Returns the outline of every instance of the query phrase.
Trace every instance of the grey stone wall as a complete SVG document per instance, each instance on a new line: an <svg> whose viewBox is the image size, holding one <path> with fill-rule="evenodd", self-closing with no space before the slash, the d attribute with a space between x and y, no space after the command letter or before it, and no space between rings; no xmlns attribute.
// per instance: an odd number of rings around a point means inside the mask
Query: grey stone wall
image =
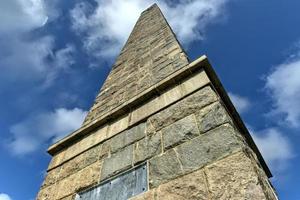
<svg viewBox="0 0 300 200"><path fill-rule="evenodd" d="M83 124L87 124L98 117L108 112L112 109L120 105L148 88L154 84L188 64L187 56L186 56L171 29L167 23L163 15L157 6L152 6L141 14L129 38L117 59L109 75L101 89L99 94L96 99L95 102L85 120Z"/></svg>
<svg viewBox="0 0 300 200"><path fill-rule="evenodd" d="M51 169L48 173L37 199L42 200L50 200L73 198L76 193L111 178L144 162L148 163L149 177L149 185L150 191L132 199L154 199L154 194L161 199L276 199L263 171L238 131L222 103L212 88L208 85L177 102L150 116L143 121L121 132Z"/></svg>

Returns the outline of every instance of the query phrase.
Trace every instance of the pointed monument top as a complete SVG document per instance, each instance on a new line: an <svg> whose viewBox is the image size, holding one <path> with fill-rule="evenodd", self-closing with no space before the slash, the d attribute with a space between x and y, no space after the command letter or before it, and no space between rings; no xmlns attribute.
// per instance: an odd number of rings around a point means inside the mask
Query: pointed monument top
<svg viewBox="0 0 300 200"><path fill-rule="evenodd" d="M153 4L141 14L120 54L116 60L111 71L85 120L84 125L88 124L94 120L115 108L123 104L135 96L176 71L187 65L188 65L188 59L159 8L157 4Z"/></svg>
<svg viewBox="0 0 300 200"><path fill-rule="evenodd" d="M230 124L236 126L235 132L238 131L244 136L239 138L243 144L244 149L244 140L256 154L259 161L268 176L272 176L266 164L247 129L210 64L207 58L203 56L191 63L188 63L187 57L180 46L174 34L166 21L157 5L155 4L142 13L137 22L129 38L117 59L112 70L104 84L99 94L82 127L75 131L71 134L49 147L48 152L52 155L58 155L54 159L55 167L66 159L68 160L74 152L79 154L96 144L108 140L116 134L122 134L124 130L133 127L147 118L152 115L158 114L164 109L172 106L181 101L181 97L185 98L195 91L200 92L204 83L218 95L219 104L225 107L229 115L223 118L232 117ZM185 113L184 109L189 109L194 103L186 101L188 106L180 110L175 109L171 112L164 112L168 113L166 117L171 119L176 112L181 112ZM214 95L200 95L204 99L212 99ZM210 111L209 116L218 115L218 111ZM69 153L58 154L66 149ZM225 114L225 111L220 111L221 115ZM173 88L179 88L179 93ZM251 151L246 150L248 153L252 155ZM186 85L186 81L192 81ZM220 122L224 123L223 119ZM164 120L158 123L163 123Z"/></svg>
<svg viewBox="0 0 300 200"><path fill-rule="evenodd" d="M153 4L142 12L141 15L145 12L148 11L153 8L159 8L159 6L155 3Z"/></svg>

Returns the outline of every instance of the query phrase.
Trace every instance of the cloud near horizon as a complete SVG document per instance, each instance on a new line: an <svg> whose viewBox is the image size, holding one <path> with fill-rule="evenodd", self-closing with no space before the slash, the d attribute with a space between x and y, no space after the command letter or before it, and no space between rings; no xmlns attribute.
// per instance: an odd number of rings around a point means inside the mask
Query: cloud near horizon
<svg viewBox="0 0 300 200"><path fill-rule="evenodd" d="M151 4L156 3L159 5L171 26L181 42L186 45L196 40L200 40L204 38L207 25L219 20L220 20L220 16L224 15L224 7L228 0L222 0L200 1L193 0L189 1L180 1L176 4L169 1L164 1L160 0L156 1L136 0L129 1L115 0L106 1L102 0L93 0L97 4L96 8L89 3L84 1L77 3L70 13L72 24L72 29L79 35L83 37L83 44L84 48L89 54L99 58L108 58L114 56L120 51L121 47L125 42L131 31L141 12L150 6Z"/></svg>
<svg viewBox="0 0 300 200"><path fill-rule="evenodd" d="M7 149L14 155L20 156L28 154L33 152L37 150L47 143L47 146L49 142L54 142L62 138L73 131L80 127L87 113L81 109L77 108L71 109L59 108L51 112L47 112L41 113L26 119L19 123L13 125L10 130L12 137L6 145Z"/></svg>

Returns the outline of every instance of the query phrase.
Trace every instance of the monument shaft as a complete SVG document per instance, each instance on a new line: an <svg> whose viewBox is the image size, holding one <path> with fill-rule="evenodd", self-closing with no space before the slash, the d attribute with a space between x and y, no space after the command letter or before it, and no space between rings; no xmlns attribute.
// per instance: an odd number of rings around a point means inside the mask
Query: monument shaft
<svg viewBox="0 0 300 200"><path fill-rule="evenodd" d="M102 200L106 199L121 200L129 199L134 200L148 199L153 200L180 200L186 199L197 200L238 199L273 200L278 199L268 179L272 175L245 126L231 102L217 76L208 61L207 56L202 56L195 61L190 62L160 10L157 5L153 5L142 13L99 93L81 128L49 147L48 151L53 157L47 171L47 175L37 196L37 200Z"/></svg>

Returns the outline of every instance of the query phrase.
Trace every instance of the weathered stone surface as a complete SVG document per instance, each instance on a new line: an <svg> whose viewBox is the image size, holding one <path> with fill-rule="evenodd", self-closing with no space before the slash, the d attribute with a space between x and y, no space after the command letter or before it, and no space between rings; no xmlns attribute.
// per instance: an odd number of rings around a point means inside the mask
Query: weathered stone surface
<svg viewBox="0 0 300 200"><path fill-rule="evenodd" d="M101 180L108 178L113 175L123 170L125 170L132 166L133 156L133 145L130 145L119 151L111 155L112 156L105 159L104 160L103 166L101 172Z"/></svg>
<svg viewBox="0 0 300 200"><path fill-rule="evenodd" d="M176 84L176 86L168 90L163 92L162 97L164 99L165 105L168 105L180 99L182 96L181 92L180 87L179 88Z"/></svg>
<svg viewBox="0 0 300 200"><path fill-rule="evenodd" d="M130 200L156 200L155 195L155 191L154 189L149 191L148 191L144 193L140 194L129 199Z"/></svg>
<svg viewBox="0 0 300 200"><path fill-rule="evenodd" d="M62 179L69 176L69 175L73 174L81 169L85 167L85 158L84 154L81 154L76 157L70 160L62 165L62 168L60 172L59 179Z"/></svg>
<svg viewBox="0 0 300 200"><path fill-rule="evenodd" d="M42 188L46 187L53 184L58 180L60 173L61 167L57 167L48 172L46 177L42 185Z"/></svg>
<svg viewBox="0 0 300 200"><path fill-rule="evenodd" d="M101 127L96 129L93 133L92 135L95 139L94 140L95 143L93 144L97 144L101 142L107 138L108 126L109 125L105 125Z"/></svg>
<svg viewBox="0 0 300 200"><path fill-rule="evenodd" d="M85 151L86 150L94 145L95 145L95 139L94 134L90 134L88 135L82 139L80 141L78 147L79 145L82 150L81 152Z"/></svg>
<svg viewBox="0 0 300 200"><path fill-rule="evenodd" d="M164 100L165 99L161 97L163 96L157 96L159 97L155 97L141 106L134 110L131 114L131 116L130 125L134 124L138 122L156 112L162 108L166 105Z"/></svg>
<svg viewBox="0 0 300 200"><path fill-rule="evenodd" d="M59 200L74 200L75 199L75 195L71 195L66 197L65 197Z"/></svg>
<svg viewBox="0 0 300 200"><path fill-rule="evenodd" d="M141 120L163 108L173 103L183 97L183 94L189 94L186 92L194 92L190 89L188 90L185 88L180 87L182 86L176 86L174 87L166 90L160 91L161 95L157 97L155 97L151 100L147 102L143 105L132 112L130 124L133 124ZM194 79L196 78L192 77L191 79L195 81ZM188 84L186 84L185 87L188 87ZM203 83L200 80L201 84ZM199 88L200 87L196 88L199 89Z"/></svg>
<svg viewBox="0 0 300 200"><path fill-rule="evenodd" d="M77 176L76 185L76 190L79 191L87 188L98 183L100 180L100 174L101 170L102 162L98 161L90 165L78 172Z"/></svg>
<svg viewBox="0 0 300 200"><path fill-rule="evenodd" d="M195 74L195 75L191 77L186 80L183 81L180 85L181 89L181 93L184 95L190 94L190 93L195 91L200 88L209 83L210 81L205 71L202 71Z"/></svg>
<svg viewBox="0 0 300 200"><path fill-rule="evenodd" d="M101 148L101 145L98 145L90 149L74 158L63 164L59 175L59 179L62 179L68 176L77 172L87 166L99 160Z"/></svg>
<svg viewBox="0 0 300 200"><path fill-rule="evenodd" d="M228 123L219 127L208 132L207 133L196 138L179 146L175 147L175 149L182 164L183 170L186 172L192 171L200 168L207 164L211 163L241 148L240 142L236 139L235 135L236 133L234 129Z"/></svg>
<svg viewBox="0 0 300 200"><path fill-rule="evenodd" d="M95 145L100 143L101 142L106 139L107 135L108 125L106 125L99 128L98 128L91 133L86 137L81 140L80 143L80 147L82 147L82 151L83 151L90 148Z"/></svg>
<svg viewBox="0 0 300 200"><path fill-rule="evenodd" d="M278 200L276 192L273 187L271 183L263 169L258 160L256 155L251 148L246 148L246 156L250 158L248 159L251 159L253 167L258 175L259 181L266 197L266 199L271 200Z"/></svg>
<svg viewBox="0 0 300 200"><path fill-rule="evenodd" d="M51 161L48 167L48 171L49 170L57 166L64 161L64 157L65 157L66 150L62 150L64 151L61 151L54 156L53 156Z"/></svg>
<svg viewBox="0 0 300 200"><path fill-rule="evenodd" d="M157 155L162 152L161 141L161 133L159 132L156 133L148 136L135 144L134 153L134 164L141 162L154 156Z"/></svg>
<svg viewBox="0 0 300 200"><path fill-rule="evenodd" d="M154 188L146 192L134 197L130 198L130 200L205 200L210 199L208 189L206 183L206 178L203 170L199 170L192 173L172 180L166 183L159 185L158 188Z"/></svg>
<svg viewBox="0 0 300 200"><path fill-rule="evenodd" d="M218 102L216 102L211 105L207 106L202 109L197 113L196 114L199 127L200 131L203 132L207 131L218 126L227 122L231 122L231 120L227 112L223 106Z"/></svg>
<svg viewBox="0 0 300 200"><path fill-rule="evenodd" d="M141 120L163 108L177 101L185 95L189 94L203 86L209 82L208 78L205 73L206 72L202 72L197 74L189 79L185 80L180 86L175 85L175 86L169 89L160 91L161 95L152 99L132 112L130 124L133 124Z"/></svg>
<svg viewBox="0 0 300 200"><path fill-rule="evenodd" d="M266 199L266 198L262 189L256 173L249 158L248 159L242 151L238 153L223 159L207 167L206 166L207 181L208 179L209 189L211 193L212 199L225 199L238 200L242 199L249 200L257 199L262 200Z"/></svg>
<svg viewBox="0 0 300 200"><path fill-rule="evenodd" d="M183 173L181 166L174 150L170 150L163 154L150 159L149 164L149 182L150 188L156 187L161 184L175 178L179 176Z"/></svg>
<svg viewBox="0 0 300 200"><path fill-rule="evenodd" d="M110 125L108 129L108 133L107 136L108 138L111 137L124 130L128 127L129 123L129 117L130 116L127 115L123 116L117 120L115 121L111 124Z"/></svg>
<svg viewBox="0 0 300 200"><path fill-rule="evenodd" d="M164 149L168 149L182 143L187 141L195 137L199 136L199 131L195 120L195 116L194 115L190 115L180 120L161 130L163 138L164 148Z"/></svg>
<svg viewBox="0 0 300 200"><path fill-rule="evenodd" d="M86 149L85 148L85 146L83 149L81 145L80 147L80 142L77 142L73 144L67 148L64 158L64 161L68 160L74 157L79 154Z"/></svg>
<svg viewBox="0 0 300 200"><path fill-rule="evenodd" d="M102 147L101 144L100 145L96 145L96 146L90 149L83 153L83 155L85 158L84 162L84 166L87 166L95 162L100 159L100 155Z"/></svg>
<svg viewBox="0 0 300 200"><path fill-rule="evenodd" d="M40 190L37 196L36 200L54 200L56 199L57 191L57 185L53 184L54 185L51 185Z"/></svg>
<svg viewBox="0 0 300 200"><path fill-rule="evenodd" d="M139 125L132 127L132 128L121 133L120 133L111 139L110 143L111 149L112 152L116 152L118 150L123 148L128 145L141 139L146 136L145 132L146 124L144 123L140 123Z"/></svg>
<svg viewBox="0 0 300 200"><path fill-rule="evenodd" d="M55 191L57 194L56 199L60 199L61 198L66 197L76 192L76 187L77 183L76 182L76 178L78 178L78 176L77 174L73 174L63 179L56 184L56 191Z"/></svg>
<svg viewBox="0 0 300 200"><path fill-rule="evenodd" d="M94 134L89 134L88 136L77 142L69 147L66 151L65 158L64 156L64 161L68 160L76 156L90 148L96 144L96 138Z"/></svg>
<svg viewBox="0 0 300 200"><path fill-rule="evenodd" d="M199 170L195 172L175 179L159 186L157 190L157 200L205 200L210 199L208 191L206 184L205 174L204 174L203 170Z"/></svg>
<svg viewBox="0 0 300 200"><path fill-rule="evenodd" d="M207 86L182 100L169 107L154 115L148 118L147 122L147 126L148 132L152 132L157 131L175 122L176 121L196 112L205 106L210 104L216 101L217 97L215 93L210 87L211 86ZM153 129L155 130L151 130L151 127L155 128Z"/></svg>
<svg viewBox="0 0 300 200"><path fill-rule="evenodd" d="M102 159L107 157L110 156L111 151L110 148L110 141L112 140L108 140L106 141L101 144L101 148L99 156L99 159Z"/></svg>

